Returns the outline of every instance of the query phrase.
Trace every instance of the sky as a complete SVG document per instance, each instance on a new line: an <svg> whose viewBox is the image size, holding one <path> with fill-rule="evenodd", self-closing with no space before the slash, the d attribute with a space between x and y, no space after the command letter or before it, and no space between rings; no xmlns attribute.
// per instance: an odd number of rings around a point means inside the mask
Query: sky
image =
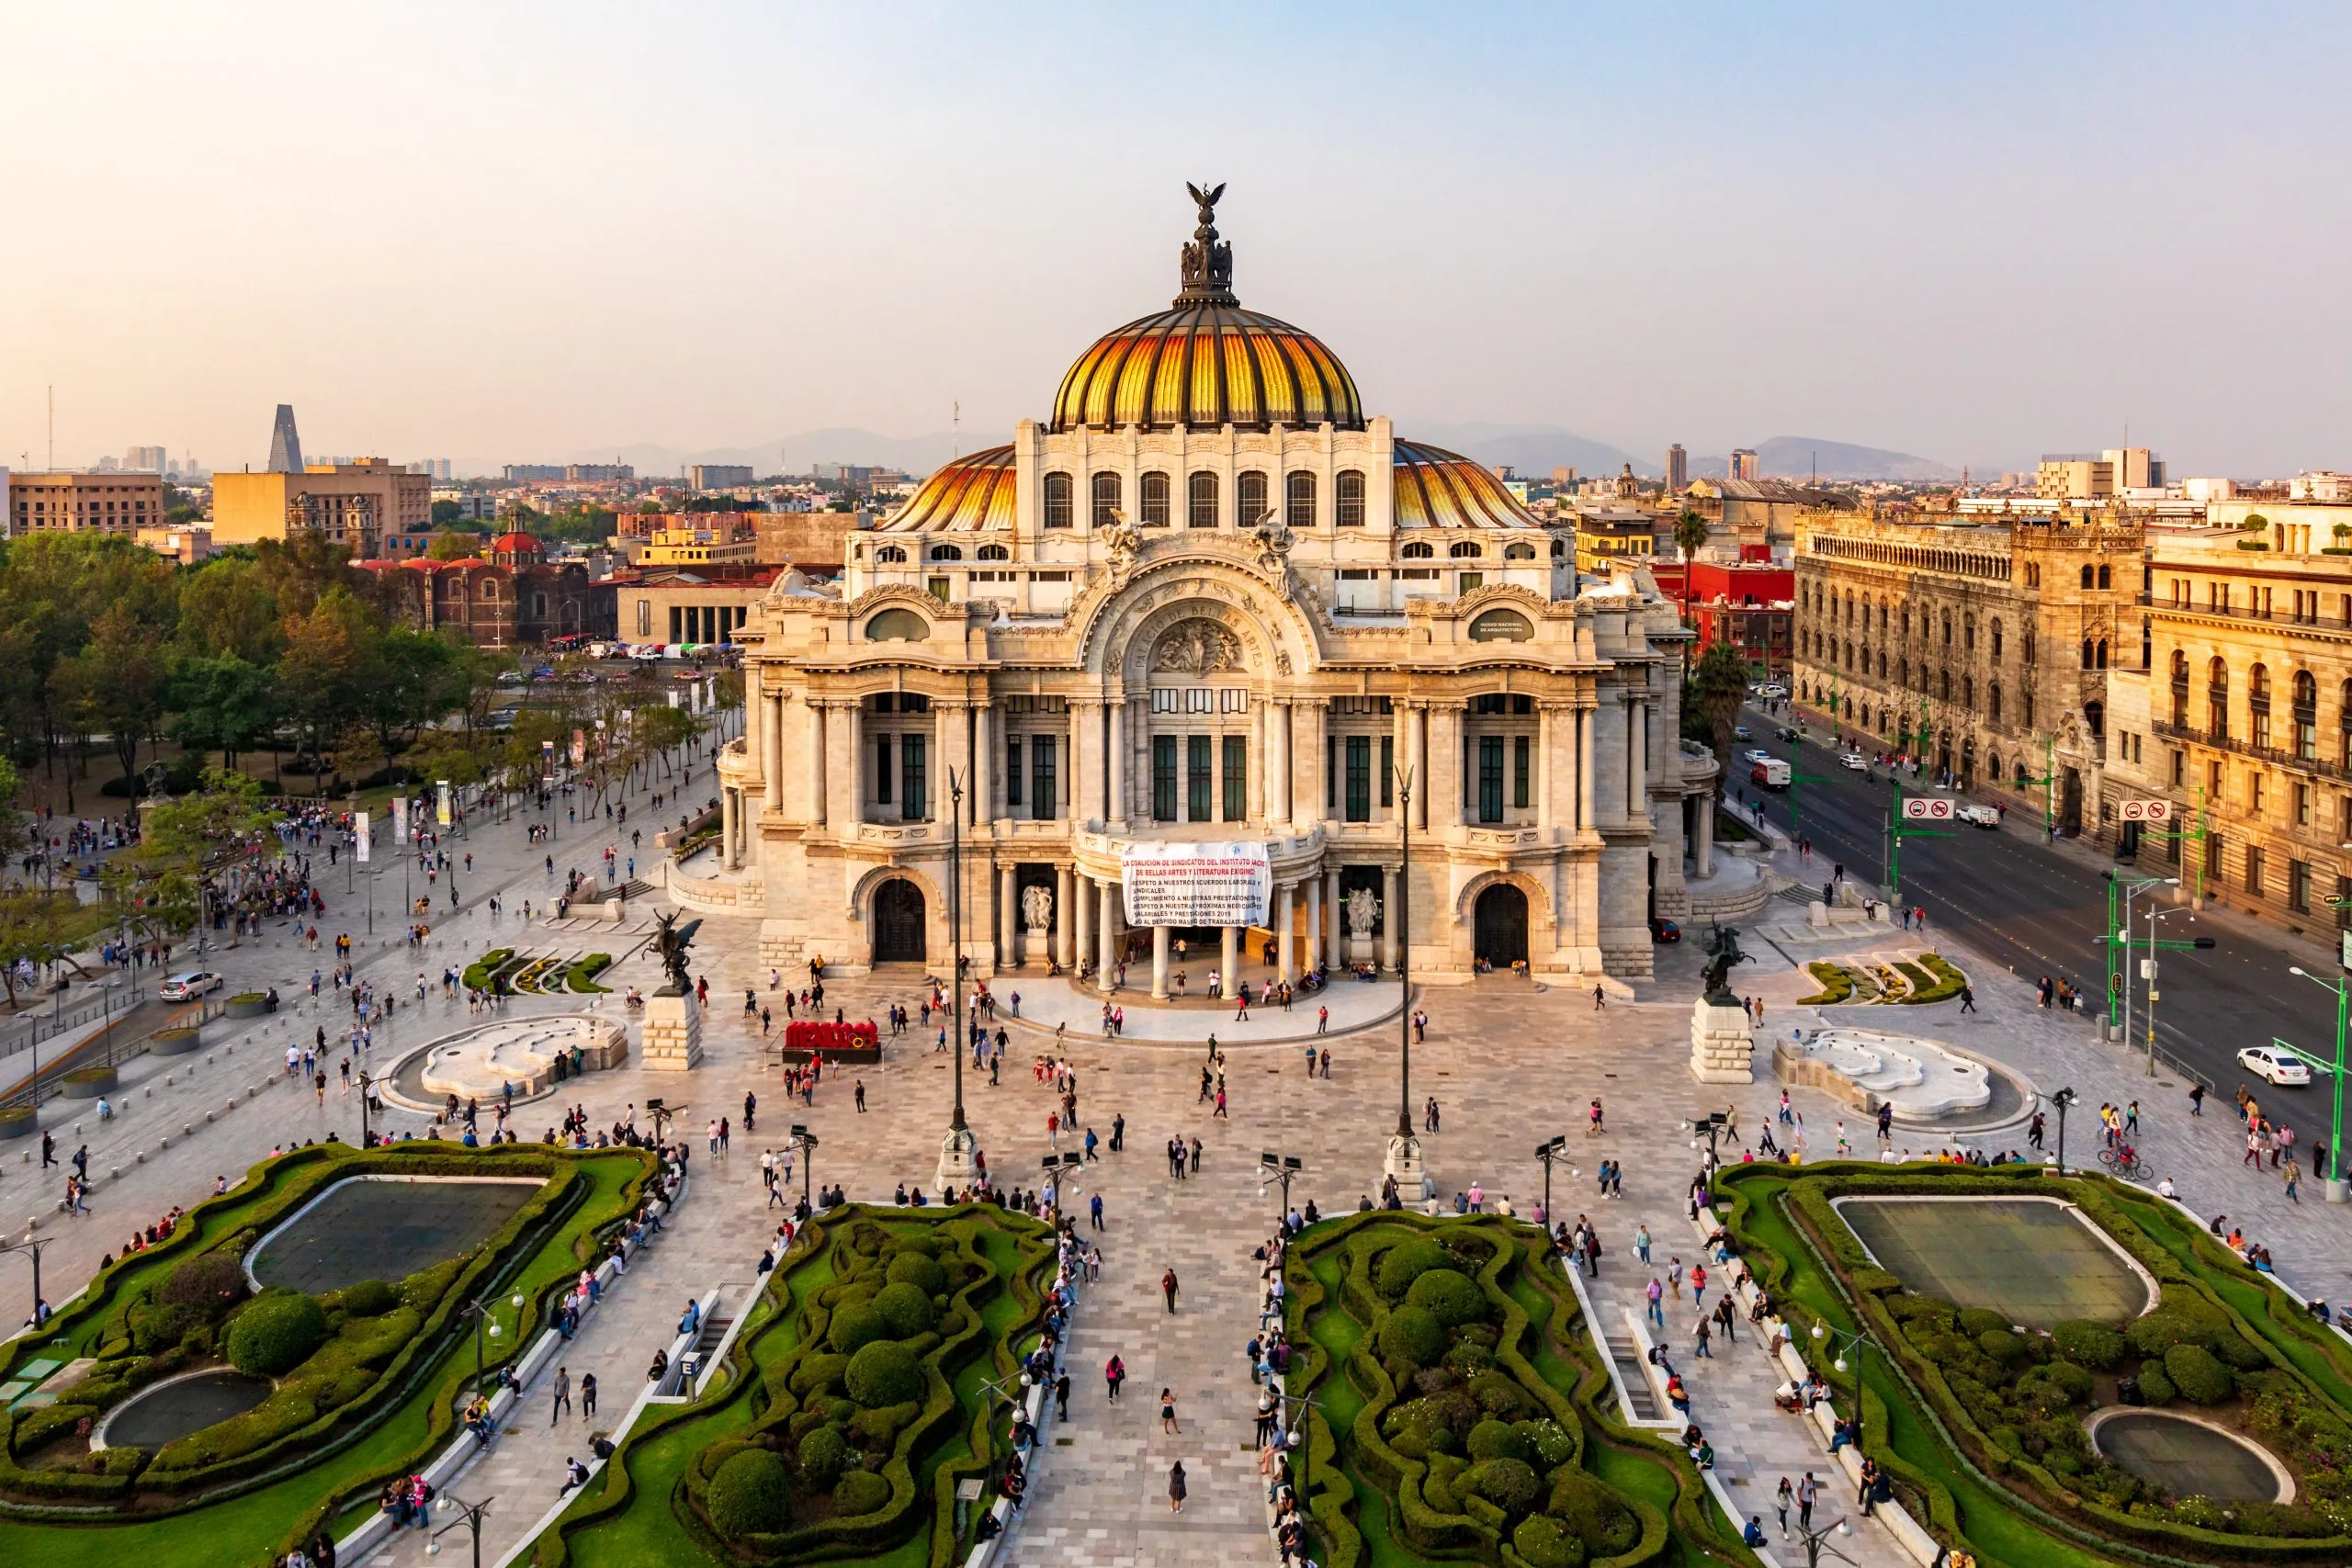
<svg viewBox="0 0 2352 1568"><path fill-rule="evenodd" d="M264 462L275 404L294 403L309 452L455 458L461 469L591 457L638 442L697 451L833 426L910 435L959 426L966 450L1048 411L1061 372L1101 332L1167 304L1192 217L1185 181L1220 180L1240 300L1316 332L1347 362L1371 410L1430 424L1553 424L1640 452L1711 452L1793 434L1896 448L1979 470L2029 467L2040 452L2150 444L2181 474L2273 475L2347 466L2352 97L2340 89L2352 6L2192 5L884 5L162 4L22 6L0 102L0 464L41 466L51 386L61 465L157 443L220 468Z"/></svg>

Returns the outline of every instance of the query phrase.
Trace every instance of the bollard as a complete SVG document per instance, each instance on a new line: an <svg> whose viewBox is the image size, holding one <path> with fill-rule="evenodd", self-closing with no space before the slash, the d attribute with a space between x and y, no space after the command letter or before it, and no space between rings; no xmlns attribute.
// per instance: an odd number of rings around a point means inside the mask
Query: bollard
<svg viewBox="0 0 2352 1568"><path fill-rule="evenodd" d="M144 1151L136 1151L134 1154L134 1163L143 1165L145 1162L145 1156Z"/></svg>
<svg viewBox="0 0 2352 1568"><path fill-rule="evenodd" d="M212 1111L209 1110L205 1113L205 1119L207 1123L210 1123L214 1121L216 1113Z"/></svg>
<svg viewBox="0 0 2352 1568"><path fill-rule="evenodd" d="M170 1146L170 1140L168 1135L159 1139L159 1150L167 1150Z"/></svg>
<svg viewBox="0 0 2352 1568"><path fill-rule="evenodd" d="M84 1129L83 1122L77 1121L74 1125L74 1133L77 1138L82 1135Z"/></svg>
<svg viewBox="0 0 2352 1568"><path fill-rule="evenodd" d="M168 1088L172 1086L174 1082L174 1076L168 1073L164 1081L164 1086Z"/></svg>
<svg viewBox="0 0 2352 1568"><path fill-rule="evenodd" d="M183 1136L192 1135L194 1128L192 1123L184 1123L183 1132Z"/></svg>
<svg viewBox="0 0 2352 1568"><path fill-rule="evenodd" d="M119 1180L121 1176L121 1168L117 1166L109 1168L109 1179Z"/></svg>

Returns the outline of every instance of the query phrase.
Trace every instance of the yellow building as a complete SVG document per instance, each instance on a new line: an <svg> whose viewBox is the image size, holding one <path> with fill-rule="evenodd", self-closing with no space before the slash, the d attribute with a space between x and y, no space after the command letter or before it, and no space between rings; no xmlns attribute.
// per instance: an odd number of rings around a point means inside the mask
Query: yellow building
<svg viewBox="0 0 2352 1568"><path fill-rule="evenodd" d="M1583 576L1607 578L1615 568L1648 565L1656 550L1657 513L1629 507L1578 510L1575 515L1577 569Z"/></svg>
<svg viewBox="0 0 2352 1568"><path fill-rule="evenodd" d="M298 472L223 472L214 475L214 542L225 546L286 538L295 530L314 532L348 546L353 559L374 558L386 534L424 534L430 529L432 479L377 457L365 457L347 464L310 464Z"/></svg>
<svg viewBox="0 0 2352 1568"><path fill-rule="evenodd" d="M704 569L747 568L754 564L760 548L755 537L731 538L730 529L662 529L646 541L635 564L647 568L686 566Z"/></svg>
<svg viewBox="0 0 2352 1568"><path fill-rule="evenodd" d="M132 538L141 527L160 525L165 521L162 478L158 475L124 472L64 470L12 473L6 479L9 532L17 536L46 531L96 531Z"/></svg>

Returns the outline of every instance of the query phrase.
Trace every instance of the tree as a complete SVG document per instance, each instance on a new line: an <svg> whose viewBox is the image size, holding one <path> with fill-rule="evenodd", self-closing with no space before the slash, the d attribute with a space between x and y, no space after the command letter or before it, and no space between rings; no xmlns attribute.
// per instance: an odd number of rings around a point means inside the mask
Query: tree
<svg viewBox="0 0 2352 1568"><path fill-rule="evenodd" d="M266 843L270 823L259 781L222 768L207 768L198 789L178 798L159 803L148 809L140 843L108 860L100 885L125 917L175 939L198 924L212 886L222 870Z"/></svg>
<svg viewBox="0 0 2352 1568"><path fill-rule="evenodd" d="M431 504L430 523L436 529L446 528L460 521L463 509L460 503L454 500L435 500Z"/></svg>
<svg viewBox="0 0 2352 1568"><path fill-rule="evenodd" d="M353 707L352 679L356 655L345 619L323 601L304 616L289 617L286 625L287 649L277 668L276 696L313 760L314 789L322 787L323 755L330 739L340 731Z"/></svg>
<svg viewBox="0 0 2352 1568"><path fill-rule="evenodd" d="M1686 509L1679 515L1672 538L1683 559L1683 622L1689 625L1691 596L1690 564L1697 551L1708 543L1709 529L1705 519L1697 511Z"/></svg>
<svg viewBox="0 0 2352 1568"><path fill-rule="evenodd" d="M426 550L427 558L442 561L468 558L477 554L482 536L478 534L445 529L435 534Z"/></svg>
<svg viewBox="0 0 2352 1568"><path fill-rule="evenodd" d="M61 669L65 693L85 730L105 730L126 781L133 781L139 742L161 721L170 670L153 627L141 625L130 604L119 603L106 609L93 626L89 642Z"/></svg>
<svg viewBox="0 0 2352 1568"><path fill-rule="evenodd" d="M234 655L253 666L266 667L274 662L283 647L280 606L266 572L254 556L238 554L218 556L183 576L179 584L179 647L190 656Z"/></svg>
<svg viewBox="0 0 2352 1568"><path fill-rule="evenodd" d="M1748 662L1743 651L1728 640L1719 640L1707 646L1694 669L1689 689L1707 724L1711 746L1719 765L1718 793L1732 777L1732 749L1738 713L1746 696L1749 675Z"/></svg>
<svg viewBox="0 0 2352 1568"><path fill-rule="evenodd" d="M177 714L172 732L184 747L198 752L220 750L225 766L233 767L237 757L272 734L277 716L271 671L230 652L215 656L185 660L175 673L169 702Z"/></svg>
<svg viewBox="0 0 2352 1568"><path fill-rule="evenodd" d="M84 904L71 889L51 893L31 888L17 888L0 892L0 981L11 1007L18 1000L18 964L45 965L70 960L94 932L109 923L108 914L99 906Z"/></svg>
<svg viewBox="0 0 2352 1568"><path fill-rule="evenodd" d="M11 860L25 852L33 840L30 820L18 804L22 781L15 765L4 756L0 756L0 861Z"/></svg>

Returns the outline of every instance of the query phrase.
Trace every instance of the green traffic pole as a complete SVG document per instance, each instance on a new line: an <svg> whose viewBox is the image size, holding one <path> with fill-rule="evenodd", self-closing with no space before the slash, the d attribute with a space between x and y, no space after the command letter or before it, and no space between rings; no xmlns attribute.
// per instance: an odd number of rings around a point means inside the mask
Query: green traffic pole
<svg viewBox="0 0 2352 1568"><path fill-rule="evenodd" d="M1899 852L1902 836L1899 824L1903 800L1903 791L1898 779L1894 785L1894 805L1889 814L1887 833L1888 848L1887 861L1888 894L1890 903L1900 905Z"/></svg>
<svg viewBox="0 0 2352 1568"><path fill-rule="evenodd" d="M2347 1004L2352 1004L2352 988L2340 980L2337 986L2336 1044L2333 1101L2332 1136L2328 1162L2330 1171L2322 1180L2332 1180L2333 1173L2342 1169L2343 1107L2346 1043Z"/></svg>

